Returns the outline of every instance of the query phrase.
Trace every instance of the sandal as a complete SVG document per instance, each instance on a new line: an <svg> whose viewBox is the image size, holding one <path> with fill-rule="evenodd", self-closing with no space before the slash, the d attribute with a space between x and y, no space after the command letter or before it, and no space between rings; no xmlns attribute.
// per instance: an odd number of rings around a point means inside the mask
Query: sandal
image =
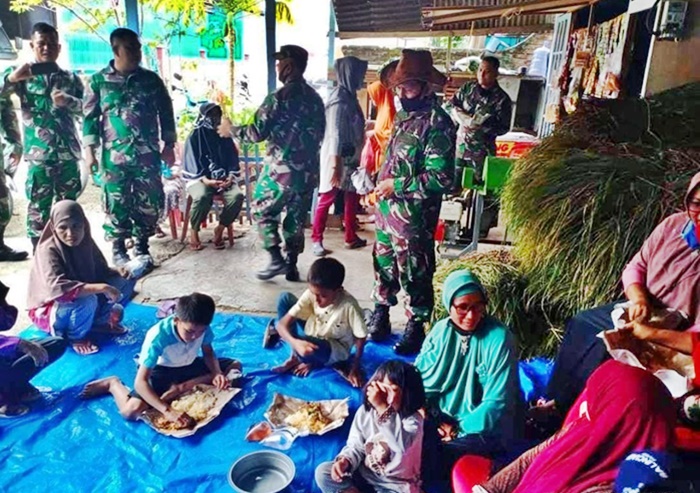
<svg viewBox="0 0 700 493"><path fill-rule="evenodd" d="M223 239L219 242L213 242L213 248L216 250L224 250L226 247L224 240Z"/></svg>
<svg viewBox="0 0 700 493"><path fill-rule="evenodd" d="M206 247L201 243L190 243L189 245L189 249L192 251L200 251L204 249Z"/></svg>
<svg viewBox="0 0 700 493"><path fill-rule="evenodd" d="M81 340L77 341L72 341L71 345L74 351L78 354L82 356L90 355L99 352L99 347L95 345L95 344L88 340ZM79 350L78 348L84 348L83 350Z"/></svg>

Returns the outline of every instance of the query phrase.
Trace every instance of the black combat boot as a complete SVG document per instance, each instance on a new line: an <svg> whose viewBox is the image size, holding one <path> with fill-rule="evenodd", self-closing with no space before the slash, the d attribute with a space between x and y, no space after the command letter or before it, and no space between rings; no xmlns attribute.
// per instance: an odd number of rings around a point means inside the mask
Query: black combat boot
<svg viewBox="0 0 700 493"><path fill-rule="evenodd" d="M129 262L130 258L127 251L124 239L120 238L115 240L112 245L112 261L114 266L119 267Z"/></svg>
<svg viewBox="0 0 700 493"><path fill-rule="evenodd" d="M391 334L391 327L389 313L389 306L385 305L375 305L375 309L370 319L368 326L369 336L372 341L377 342L382 342L389 338Z"/></svg>
<svg viewBox="0 0 700 493"><path fill-rule="evenodd" d="M395 354L406 356L417 354L420 350L425 339L424 327L425 323L412 317L407 324L403 335L399 342L394 347Z"/></svg>
<svg viewBox="0 0 700 493"><path fill-rule="evenodd" d="M154 262L149 249L149 242L148 237L141 237L137 238L134 244L133 252L135 257L145 257L146 262L151 266L153 266Z"/></svg>
<svg viewBox="0 0 700 493"><path fill-rule="evenodd" d="M257 278L261 280L268 280L278 275L286 274L288 269L287 264L282 255L279 247L273 247L268 250L270 254L271 258L270 262L267 267L257 273Z"/></svg>
<svg viewBox="0 0 700 493"><path fill-rule="evenodd" d="M300 276L299 271L297 267L298 253L288 253L286 258L287 270L285 277L287 281L292 282L300 282Z"/></svg>
<svg viewBox="0 0 700 493"><path fill-rule="evenodd" d="M15 250L8 246L4 242L4 235L5 227L0 227L0 262L5 261L20 261L25 260L28 256L28 252ZM38 238L36 238L36 239L38 243Z"/></svg>

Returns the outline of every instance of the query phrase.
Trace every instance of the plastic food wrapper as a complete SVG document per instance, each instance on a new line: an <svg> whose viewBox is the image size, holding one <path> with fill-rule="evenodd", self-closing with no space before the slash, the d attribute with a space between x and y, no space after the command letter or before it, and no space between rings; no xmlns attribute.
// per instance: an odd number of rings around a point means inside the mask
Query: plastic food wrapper
<svg viewBox="0 0 700 493"><path fill-rule="evenodd" d="M156 426L153 421L160 412L153 409L148 409L141 414L140 418L159 433L176 438L182 438L193 435L216 418L224 407L235 395L239 393L242 389L238 388L230 388L223 390L217 390L214 386L201 384L196 386L190 391L179 397L181 398L199 390L215 389L217 395L215 405L209 410L206 418L197 422L196 426L192 429L170 430L161 429Z"/></svg>
<svg viewBox="0 0 700 493"><path fill-rule="evenodd" d="M297 431L300 436L312 434L319 435L323 435L330 431L341 427L349 414L348 399L323 400L311 402L275 393L271 405L265 413L265 418L276 428L286 428ZM323 415L331 421L317 432L300 429L298 430L288 424L286 419L310 404L316 404L320 405Z"/></svg>
<svg viewBox="0 0 700 493"><path fill-rule="evenodd" d="M625 364L648 370L660 379L668 389L674 398L680 397L687 393L692 387L691 383L695 375L692 357L664 347L637 339L630 333L626 331L613 330L611 331L604 331L598 334L604 341L608 351L612 358Z"/></svg>

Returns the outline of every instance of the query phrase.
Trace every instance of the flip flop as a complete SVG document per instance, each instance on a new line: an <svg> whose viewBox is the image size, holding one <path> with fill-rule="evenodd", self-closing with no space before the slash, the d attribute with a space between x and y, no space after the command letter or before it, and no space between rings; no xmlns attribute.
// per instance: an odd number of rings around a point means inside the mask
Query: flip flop
<svg viewBox="0 0 700 493"><path fill-rule="evenodd" d="M73 349L77 354L81 356L85 356L93 354L99 352L99 347L98 347L93 343L89 341L76 341L72 343L71 344L71 345ZM76 346L78 342L88 343L92 345L92 347L85 352L80 353L76 350Z"/></svg>
<svg viewBox="0 0 700 493"><path fill-rule="evenodd" d="M200 243L198 244L194 244L190 243L189 245L189 249L192 251L200 251L204 249L205 247L204 245Z"/></svg>
<svg viewBox="0 0 700 493"><path fill-rule="evenodd" d="M220 242L214 242L213 244L213 248L216 250L223 250L227 247L226 246L223 240Z"/></svg>
<svg viewBox="0 0 700 493"><path fill-rule="evenodd" d="M6 405L0 406L0 418L14 418L22 416L29 412L29 407L25 405L21 404L11 405Z"/></svg>

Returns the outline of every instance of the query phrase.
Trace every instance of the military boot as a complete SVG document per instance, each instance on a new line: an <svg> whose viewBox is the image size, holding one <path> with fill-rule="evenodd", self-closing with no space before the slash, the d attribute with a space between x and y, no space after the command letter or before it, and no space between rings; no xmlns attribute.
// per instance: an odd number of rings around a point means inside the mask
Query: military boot
<svg viewBox="0 0 700 493"><path fill-rule="evenodd" d="M292 282L300 282L300 276L299 271L297 267L298 253L288 253L286 260L287 268L286 276L285 277L287 281Z"/></svg>
<svg viewBox="0 0 700 493"><path fill-rule="evenodd" d="M257 278L261 280L268 280L278 275L287 274L288 268L287 264L282 255L279 247L273 247L268 250L271 257L270 264L262 270L257 272Z"/></svg>
<svg viewBox="0 0 700 493"><path fill-rule="evenodd" d="M381 305L377 304L368 324L368 330L370 339L375 342L382 342L389 338L391 334L391 328L389 312L389 306L385 305Z"/></svg>
<svg viewBox="0 0 700 493"><path fill-rule="evenodd" d="M5 261L20 261L25 260L28 256L28 252L15 250L8 246L4 242L4 232L5 228L1 226L0 231L0 262Z"/></svg>
<svg viewBox="0 0 700 493"><path fill-rule="evenodd" d="M113 241L112 246L112 261L114 266L119 267L124 265L131 260L128 254L124 239L120 238Z"/></svg>
<svg viewBox="0 0 700 493"><path fill-rule="evenodd" d="M406 356L417 354L420 350L425 337L424 327L425 323L412 317L407 324L403 335L399 342L394 347L395 354Z"/></svg>
<svg viewBox="0 0 700 493"><path fill-rule="evenodd" d="M136 239L133 250L135 257L143 257L146 262L151 266L153 266L154 262L152 257L150 253L148 237L141 237Z"/></svg>

